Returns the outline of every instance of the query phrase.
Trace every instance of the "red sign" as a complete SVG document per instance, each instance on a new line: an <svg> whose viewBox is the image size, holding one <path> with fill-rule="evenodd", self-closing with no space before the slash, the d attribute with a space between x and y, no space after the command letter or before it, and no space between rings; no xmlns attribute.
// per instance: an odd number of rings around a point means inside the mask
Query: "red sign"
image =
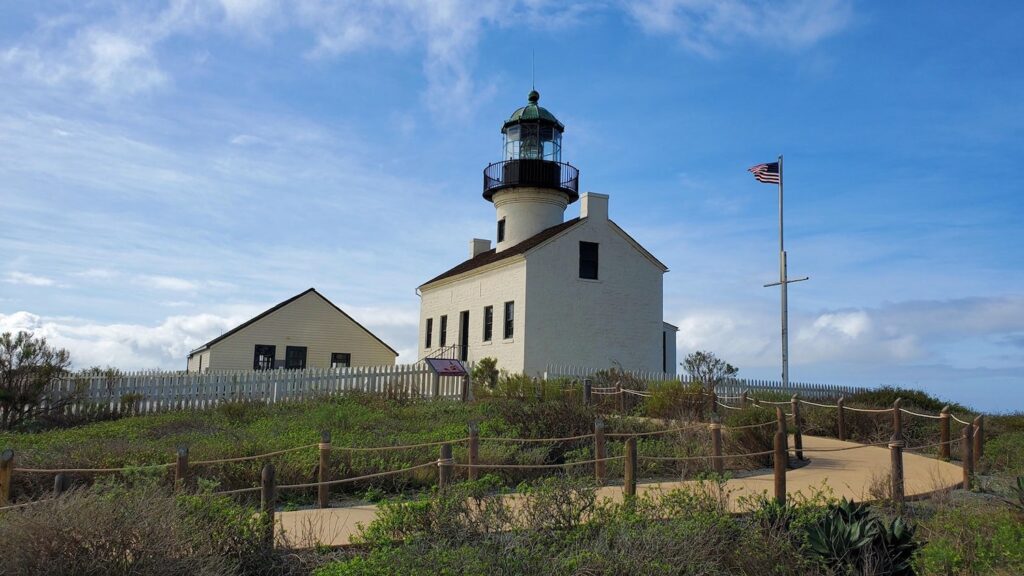
<svg viewBox="0 0 1024 576"><path fill-rule="evenodd" d="M431 368L440 376L466 376L467 372L465 367L460 360L438 358L427 358L426 361Z"/></svg>

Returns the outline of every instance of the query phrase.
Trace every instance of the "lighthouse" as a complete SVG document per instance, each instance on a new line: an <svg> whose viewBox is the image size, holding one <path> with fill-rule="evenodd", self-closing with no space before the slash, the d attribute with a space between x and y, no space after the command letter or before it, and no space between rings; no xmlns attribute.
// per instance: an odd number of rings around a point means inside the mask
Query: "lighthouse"
<svg viewBox="0 0 1024 576"><path fill-rule="evenodd" d="M609 218L609 195L591 192L580 194L580 171L562 159L564 126L553 113L539 104L540 95L535 89L528 94L527 104L516 109L501 126L502 157L483 168L483 199L493 205L496 222L492 239L471 238L466 259L420 285L419 357L447 357L473 362L489 356L497 360L499 369L538 377L566 365L596 370L614 367L674 374L676 327L662 321L665 265ZM579 204L579 215L565 219L570 204Z"/></svg>

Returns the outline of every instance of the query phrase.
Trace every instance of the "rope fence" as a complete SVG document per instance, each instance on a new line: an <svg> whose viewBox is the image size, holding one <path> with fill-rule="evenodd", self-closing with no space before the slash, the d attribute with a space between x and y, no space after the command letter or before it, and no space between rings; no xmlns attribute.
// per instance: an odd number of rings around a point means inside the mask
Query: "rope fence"
<svg viewBox="0 0 1024 576"><path fill-rule="evenodd" d="M551 438L480 437L476 423L470 424L470 435L460 438L391 446L336 446L331 444L329 432L324 432L320 442L260 454L189 462L187 448L178 449L177 462L105 468L23 468L14 466L13 451L0 452L0 511L18 509L54 499L48 498L13 504L10 500L11 475L15 473L32 475L56 474L54 491L58 497L66 489L60 476L66 474L112 474L144 469L173 469L176 488L186 485L190 467L262 460L315 448L319 449L320 465L316 467L317 481L277 485L274 481L274 464L264 464L261 485L213 492L224 496L260 493L265 512L267 501L272 502L277 491L318 488L319 507L328 507L329 487L404 474L436 467L438 488L442 489L452 481L453 470L465 470L470 479L476 479L480 470L553 470L592 466L600 484L605 480L605 463L624 461L625 492L635 494L638 462L711 461L716 473L723 473L723 462L731 459L773 456L777 498L785 499L785 470L791 465L790 454L803 461L805 454L829 453L885 447L892 452L892 478L894 499L902 499L903 487L902 452L940 448L938 458L949 460L950 445L960 443L965 487L969 482L984 447L983 417L978 415L973 423L961 419L945 410L939 415L907 410L897 399L891 408L865 408L844 406L842 398L834 405L803 400L795 396L789 402L756 400L745 393L741 396L711 396L710 408L738 411L761 404L777 406L778 419L737 426L723 425L717 416L710 422L692 422L684 425L640 432L605 432L601 418L595 422L594 431L583 434ZM839 440L845 441L844 416L845 411L873 414L892 414L894 431L891 440L829 447L803 447L801 405L837 410ZM551 444L593 440L593 458L566 462L528 464L479 461L479 442L522 444ZM382 452L418 449L440 447L440 456L436 459L403 468L369 473L347 478L329 478L329 455L333 452ZM693 430L706 430L710 435L710 453L684 456L641 455L637 453L638 441L644 438ZM733 454L723 454L722 430L742 431L779 425L773 449ZM940 421L941 441L906 447L903 437L902 414ZM619 409L624 394L651 398L652 392L620 387L593 388L585 381L584 392L587 400L591 394L620 396ZM608 456L606 441L619 438L624 444L623 455ZM457 462L452 455L452 446L468 444L464 462ZM951 438L950 419L965 426L960 436ZM742 400L741 406L731 406L722 400ZM785 428L793 429L791 446ZM792 405L792 413L781 409Z"/></svg>

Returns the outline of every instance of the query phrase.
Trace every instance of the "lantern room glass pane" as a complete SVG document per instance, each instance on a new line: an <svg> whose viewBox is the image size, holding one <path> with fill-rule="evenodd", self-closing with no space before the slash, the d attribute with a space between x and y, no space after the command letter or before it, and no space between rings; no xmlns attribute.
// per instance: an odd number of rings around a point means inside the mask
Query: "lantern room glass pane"
<svg viewBox="0 0 1024 576"><path fill-rule="evenodd" d="M533 124L523 124L509 127L505 130L504 150L504 160L527 159L540 159L557 162L561 162L561 131L552 126Z"/></svg>

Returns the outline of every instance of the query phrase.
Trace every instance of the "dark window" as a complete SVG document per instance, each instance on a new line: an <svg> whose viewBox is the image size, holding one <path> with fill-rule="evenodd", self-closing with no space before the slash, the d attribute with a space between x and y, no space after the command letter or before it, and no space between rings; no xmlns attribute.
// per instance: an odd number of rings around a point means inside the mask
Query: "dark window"
<svg viewBox="0 0 1024 576"><path fill-rule="evenodd" d="M662 337L662 372L667 374L667 334L663 328Z"/></svg>
<svg viewBox="0 0 1024 576"><path fill-rule="evenodd" d="M514 334L514 302L510 301L511 302L505 302L504 307L504 332L503 336L506 340L512 338Z"/></svg>
<svg viewBox="0 0 1024 576"><path fill-rule="evenodd" d="M306 367L307 347L286 346L285 369L303 369Z"/></svg>
<svg viewBox="0 0 1024 576"><path fill-rule="evenodd" d="M493 306L486 306L484 309L483 332L483 341L492 341L493 325Z"/></svg>
<svg viewBox="0 0 1024 576"><path fill-rule="evenodd" d="M431 317L426 320L425 341L425 349L430 349L432 344L433 320Z"/></svg>
<svg viewBox="0 0 1024 576"><path fill-rule="evenodd" d="M460 342L459 359L464 362L468 360L469 334L469 324L470 320L469 315L469 311L462 311L460 314L459 338Z"/></svg>
<svg viewBox="0 0 1024 576"><path fill-rule="evenodd" d="M276 349L275 345L255 345L253 367L254 370L266 370L273 369L274 365Z"/></svg>
<svg viewBox="0 0 1024 576"><path fill-rule="evenodd" d="M585 279L598 279L598 251L599 245L595 243L581 241L579 244L579 277Z"/></svg>
<svg viewBox="0 0 1024 576"><path fill-rule="evenodd" d="M351 367L351 353L331 353L331 367L334 368Z"/></svg>
<svg viewBox="0 0 1024 576"><path fill-rule="evenodd" d="M442 347L446 346L447 338L447 315L440 316L440 324L439 345Z"/></svg>
<svg viewBox="0 0 1024 576"><path fill-rule="evenodd" d="M503 218L498 221L497 226L497 242L503 242L505 237L505 219Z"/></svg>

